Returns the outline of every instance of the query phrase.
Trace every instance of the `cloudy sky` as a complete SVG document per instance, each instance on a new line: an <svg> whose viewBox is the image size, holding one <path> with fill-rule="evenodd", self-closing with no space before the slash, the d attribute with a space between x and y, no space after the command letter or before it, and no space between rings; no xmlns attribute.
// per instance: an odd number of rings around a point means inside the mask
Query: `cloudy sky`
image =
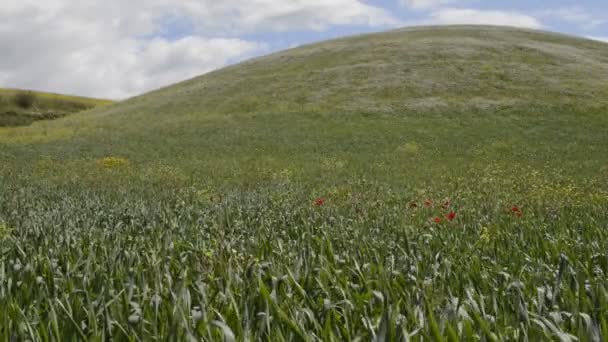
<svg viewBox="0 0 608 342"><path fill-rule="evenodd" d="M24 88L117 99L121 99L182 80L248 58L310 42L351 34L383 30L404 26L438 24L497 24L556 31L608 41L608 0L562 0L343 0L40 0L0 0L0 87Z"/></svg>

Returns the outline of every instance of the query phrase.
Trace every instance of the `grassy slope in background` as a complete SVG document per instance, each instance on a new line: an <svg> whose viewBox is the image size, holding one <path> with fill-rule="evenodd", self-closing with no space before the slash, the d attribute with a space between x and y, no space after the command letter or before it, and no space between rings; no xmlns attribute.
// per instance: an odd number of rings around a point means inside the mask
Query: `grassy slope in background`
<svg viewBox="0 0 608 342"><path fill-rule="evenodd" d="M569 340L598 341L608 337L608 183L608 44L549 33L497 27L445 27L409 29L342 39L301 47L242 63L117 104L23 128L0 128L0 256L0 312L0 338L18 338L147 340L168 338L213 340L235 336L239 340L452 340Z"/></svg>
<svg viewBox="0 0 608 342"><path fill-rule="evenodd" d="M0 127L26 126L36 121L54 119L58 118L81 111L112 103L112 101L73 96L24 90L0 88ZM25 96L31 97L31 103L24 106L17 103L16 96Z"/></svg>

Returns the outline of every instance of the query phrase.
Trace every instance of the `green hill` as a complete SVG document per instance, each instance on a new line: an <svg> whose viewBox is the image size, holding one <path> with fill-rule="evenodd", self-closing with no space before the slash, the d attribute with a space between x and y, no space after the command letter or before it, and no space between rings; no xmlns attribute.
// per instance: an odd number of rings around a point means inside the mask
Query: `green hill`
<svg viewBox="0 0 608 342"><path fill-rule="evenodd" d="M608 225L608 44L551 33L502 27L456 26L416 28L345 38L296 48L248 61L118 103L25 127L0 127L0 309L0 340L137 340L418 341L605 340L608 335Z"/></svg>
<svg viewBox="0 0 608 342"><path fill-rule="evenodd" d="M550 33L498 27L457 26L442 28L418 28L352 37L301 47L245 62L123 102L62 120L34 125L23 129L0 129L0 143L14 147L26 142L29 149L74 162L111 156L123 157L142 167L153 162L167 162L188 175L195 173L207 178L212 174L221 174L220 179L254 179L286 169L315 177L331 168L336 180L357 170L367 174L372 168L377 176L389 174L392 179L411 177L407 165L425 165L433 171L501 161L562 167L570 170L597 170L593 156L603 157L608 99L608 44ZM16 147L16 153L26 155Z"/></svg>
<svg viewBox="0 0 608 342"><path fill-rule="evenodd" d="M98 106L110 104L112 101L73 96L15 89L4 89L0 88L0 127L15 126L25 126L29 125L35 121L56 119L81 111L94 108Z"/></svg>

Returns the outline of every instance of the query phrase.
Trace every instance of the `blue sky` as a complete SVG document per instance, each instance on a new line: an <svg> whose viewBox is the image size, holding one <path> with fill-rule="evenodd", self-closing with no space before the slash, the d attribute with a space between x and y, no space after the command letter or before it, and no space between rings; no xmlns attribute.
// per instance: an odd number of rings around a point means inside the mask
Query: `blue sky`
<svg viewBox="0 0 608 342"><path fill-rule="evenodd" d="M0 9L0 44L7 53L0 57L0 87L15 87L119 99L135 95L207 72L241 60L316 41L360 33L380 31L404 26L458 24L496 24L554 31L608 41L608 1L592 0L573 1L557 0L522 1L438 0L131 0L91 0L76 2L72 0L3 0Z"/></svg>
<svg viewBox="0 0 608 342"><path fill-rule="evenodd" d="M434 0L411 1L403 0L367 0L361 2L374 7L381 8L398 20L397 24L375 25L357 24L329 25L321 29L298 29L279 31L264 28L256 30L234 34L235 37L247 40L264 42L271 51L284 49L297 45L354 34L380 31L396 27L429 24L435 24L433 14L447 9L454 10L470 11L483 21L484 14L497 13L526 16L536 19L539 23L538 29L553 31L574 35L608 40L608 1L592 0L575 1L557 0L524 1L520 0L503 1L491 0L487 1L475 0ZM195 31L195 27L186 20L179 20L168 23L161 35L170 39L176 39L190 35ZM510 23L508 17L499 24L517 26L522 26L516 21ZM465 18L454 19L454 23L468 23L469 19Z"/></svg>
<svg viewBox="0 0 608 342"><path fill-rule="evenodd" d="M585 37L591 37L608 40L608 1L594 0L573 1L557 0L524 1L520 0L501 1L493 0L448 1L443 4L439 1L428 1L428 3L437 3L428 7L414 8L397 0L369 0L364 3L385 9L402 22L402 26L418 25L426 23L433 24L433 19L429 20L429 14L446 9L477 10L482 17L484 11L490 12L502 12L533 17L543 25L538 29L553 31ZM295 44L299 44L359 33L379 31L392 27L393 25L374 27L363 25L340 25L317 31L313 30L299 30L287 33L265 32L258 32L245 35L246 39L261 40L267 42L275 49L287 48ZM519 26L516 21L510 25ZM461 23L468 23L465 18ZM509 24L508 20L502 24ZM458 23L457 19L454 23Z"/></svg>

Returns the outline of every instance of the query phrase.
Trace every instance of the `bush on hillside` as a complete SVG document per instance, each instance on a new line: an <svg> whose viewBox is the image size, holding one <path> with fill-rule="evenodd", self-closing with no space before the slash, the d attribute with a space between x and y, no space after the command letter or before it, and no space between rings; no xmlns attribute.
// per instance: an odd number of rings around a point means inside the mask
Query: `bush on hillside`
<svg viewBox="0 0 608 342"><path fill-rule="evenodd" d="M19 92L15 95L14 99L14 103L19 107L24 109L28 109L32 107L36 101L36 97L34 93L30 92Z"/></svg>

